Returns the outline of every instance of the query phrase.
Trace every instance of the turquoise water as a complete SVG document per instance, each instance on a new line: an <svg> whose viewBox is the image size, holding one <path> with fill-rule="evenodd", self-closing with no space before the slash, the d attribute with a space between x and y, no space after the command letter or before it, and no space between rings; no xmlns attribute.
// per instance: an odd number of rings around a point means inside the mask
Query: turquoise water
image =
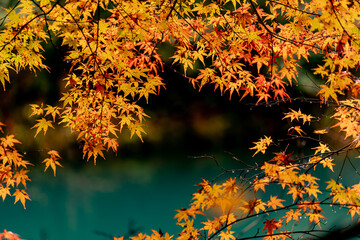
<svg viewBox="0 0 360 240"><path fill-rule="evenodd" d="M188 206L192 193L196 191L195 184L199 183L202 178L211 178L222 171L210 159L188 159L180 157L160 156L140 161L135 159L115 159L98 162L96 166L88 162L83 169L75 170L70 168L58 169L57 176L53 176L51 171L43 173L43 169L31 169L31 181L28 185L28 192L33 200L26 202L26 210L19 204L13 205L14 198L7 198L0 206L1 217L0 224L2 229L18 233L22 238L30 240L65 240L86 239L94 240L109 239L113 236L127 235L131 231L140 231L149 233L151 229L161 230L173 234L176 238L179 228L174 221L175 210Z"/></svg>
<svg viewBox="0 0 360 240"><path fill-rule="evenodd" d="M173 218L176 213L176 209L187 207L196 188L195 184L201 182L201 178L212 179L222 172L210 158L192 159L178 153L173 156L169 155L154 156L144 159L143 157L133 158L100 160L95 167L90 161L77 169L66 166L57 170L57 177L53 176L51 171L43 173L43 168L30 168L32 182L28 182L28 192L33 201L27 201L25 211L20 203L13 205L14 199L8 197L0 206L1 218L0 223L1 229L18 233L23 239L32 240L75 240L79 239L94 240L101 240L112 239L112 236L134 235L139 231L151 234L151 229L160 230L173 234L175 239L180 229ZM325 229L334 226L338 228L350 226L350 219L345 212L337 208L324 207L325 214L328 218L322 225ZM249 235L250 231L257 231L258 227L262 230L263 217L253 218L248 222L236 227L236 233ZM217 159L227 168L239 167L228 154L216 154ZM318 176L327 179L331 177L336 179L340 171L341 163L336 166L334 174L318 166ZM354 178L353 169L349 166L344 168L342 182L353 182L358 180ZM294 224L302 229L309 229L309 224Z"/></svg>

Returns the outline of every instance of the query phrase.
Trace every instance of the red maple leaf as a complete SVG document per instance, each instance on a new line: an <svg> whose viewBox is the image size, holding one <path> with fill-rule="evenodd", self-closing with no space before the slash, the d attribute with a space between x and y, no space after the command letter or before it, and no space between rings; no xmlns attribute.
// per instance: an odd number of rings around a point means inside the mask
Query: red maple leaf
<svg viewBox="0 0 360 240"><path fill-rule="evenodd" d="M274 218L270 220L266 219L265 222L262 223L265 224L265 225L262 231L266 230L267 228L268 232L267 234L269 235L273 234L274 229L275 230L279 230L279 229L281 226L281 221L277 220L279 221L273 220L276 218Z"/></svg>

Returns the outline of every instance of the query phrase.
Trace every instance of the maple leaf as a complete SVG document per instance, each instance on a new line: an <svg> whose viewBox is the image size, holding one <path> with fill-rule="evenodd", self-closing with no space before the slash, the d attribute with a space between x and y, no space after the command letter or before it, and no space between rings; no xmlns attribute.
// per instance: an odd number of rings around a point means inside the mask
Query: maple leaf
<svg viewBox="0 0 360 240"><path fill-rule="evenodd" d="M105 150L104 146L101 144L97 144L94 146L86 142L83 148L83 157L84 159L87 154L87 160L88 162L91 157L95 158L94 159L94 165L96 165L96 160L99 155L103 158L105 158L104 155L103 150Z"/></svg>
<svg viewBox="0 0 360 240"><path fill-rule="evenodd" d="M264 154L269 145L273 142L272 141L271 137L264 136L264 138L261 138L258 142L254 142L255 146L249 149L251 150L253 149L257 151L252 155L254 156L259 152L263 153Z"/></svg>
<svg viewBox="0 0 360 240"><path fill-rule="evenodd" d="M141 233L140 233L136 236L130 237L130 239L135 240L143 240L148 238L148 235Z"/></svg>
<svg viewBox="0 0 360 240"><path fill-rule="evenodd" d="M34 115L42 115L44 110L43 109L43 104L42 102L40 106L37 104L30 104L30 105L32 112L29 117L33 116Z"/></svg>
<svg viewBox="0 0 360 240"><path fill-rule="evenodd" d="M286 212L286 214L281 218L286 218L286 224L292 220L294 220L298 222L299 222L299 218L303 215L299 210L293 211L295 210L291 209L290 210Z"/></svg>
<svg viewBox="0 0 360 240"><path fill-rule="evenodd" d="M265 178L267 177L259 179L257 178L253 180L254 191L257 192L260 188L264 193L265 191L265 186L269 184L269 178Z"/></svg>
<svg viewBox="0 0 360 240"><path fill-rule="evenodd" d="M236 239L234 235L233 236L234 231L227 230L226 232L222 231L220 232L219 236L221 240L228 240L232 239L234 240Z"/></svg>
<svg viewBox="0 0 360 240"><path fill-rule="evenodd" d="M321 100L325 103L327 102L330 97L336 101L338 104L338 100L337 93L339 94L343 94L340 90L336 89L335 90L333 86L328 87L330 86L324 85L320 85L321 88L317 95L320 95Z"/></svg>
<svg viewBox="0 0 360 240"><path fill-rule="evenodd" d="M122 237L117 237L113 236L113 240L124 240L124 239L123 235Z"/></svg>
<svg viewBox="0 0 360 240"><path fill-rule="evenodd" d="M0 186L0 196L2 197L3 201L4 201L7 195L11 195L9 190L11 189L8 187L3 187L1 184Z"/></svg>
<svg viewBox="0 0 360 240"><path fill-rule="evenodd" d="M43 118L39 120L36 120L38 123L34 125L31 129L36 128L37 128L36 133L34 137L36 137L38 133L42 130L44 131L44 135L45 135L48 129L48 127L55 128L52 126L52 122L47 120L44 118Z"/></svg>
<svg viewBox="0 0 360 240"><path fill-rule="evenodd" d="M302 113L300 109L297 111L294 110L290 108L290 112L285 113L285 117L283 117L283 119L290 118L291 123L295 119L299 121L301 118L302 120L304 125L307 121L308 122L310 123L312 118L314 118L313 116L305 114Z"/></svg>
<svg viewBox="0 0 360 240"><path fill-rule="evenodd" d="M20 200L20 201L22 204L24 208L25 209L26 209L25 204L26 199L31 200L29 196L25 191L25 190L16 189L12 196L15 196L15 200L14 204Z"/></svg>
<svg viewBox="0 0 360 240"><path fill-rule="evenodd" d="M18 238L20 237L16 234L10 231L8 231L5 229L4 228L4 232L0 233L0 239L13 240L24 240L20 238Z"/></svg>
<svg viewBox="0 0 360 240"><path fill-rule="evenodd" d="M221 219L215 217L212 221L208 219L207 222L202 222L204 225L203 230L208 230L208 235L210 235L217 232L219 230L223 223L219 220Z"/></svg>
<svg viewBox="0 0 360 240"><path fill-rule="evenodd" d="M236 193L238 189L238 186L236 184L236 179L234 178L229 178L229 179L221 185L224 187L224 191L227 193L231 194L232 193Z"/></svg>
<svg viewBox="0 0 360 240"><path fill-rule="evenodd" d="M208 205L208 200L209 196L203 191L199 191L201 192L195 193L193 195L192 201L193 199L192 205L193 205L198 208L201 208L202 212Z"/></svg>
<svg viewBox="0 0 360 240"><path fill-rule="evenodd" d="M182 220L180 219L188 219L189 216L190 217L195 218L196 214L206 215L203 212L199 211L197 207L193 205L190 208L186 209L182 209L178 211L179 213L179 215L178 222ZM188 217L184 217L184 215L185 213ZM177 218L176 215L175 218Z"/></svg>
<svg viewBox="0 0 360 240"><path fill-rule="evenodd" d="M135 122L136 123L132 124L129 126L131 133L130 137L131 137L135 134L139 137L142 142L143 142L142 135L142 133L146 133L143 129L141 123Z"/></svg>
<svg viewBox="0 0 360 240"><path fill-rule="evenodd" d="M2 138L0 139L3 146L6 147L10 147L10 148L14 147L14 144L21 144L21 142L16 139L15 140L15 135L8 135L4 138Z"/></svg>
<svg viewBox="0 0 360 240"><path fill-rule="evenodd" d="M110 148L115 152L116 152L117 148L119 145L117 139L118 138L107 138L105 139L104 140L104 145L107 145L107 150L111 149Z"/></svg>
<svg viewBox="0 0 360 240"><path fill-rule="evenodd" d="M315 154L317 154L319 152L322 154L326 152L330 152L330 150L328 146L328 145L321 143L319 143L319 146L311 149L315 149Z"/></svg>
<svg viewBox="0 0 360 240"><path fill-rule="evenodd" d="M335 164L333 163L333 159L329 158L327 158L325 159L320 161L320 165L321 163L325 169L325 167L329 168L333 173L334 171L333 167Z"/></svg>
<svg viewBox="0 0 360 240"><path fill-rule="evenodd" d="M255 198L254 200L250 200L247 202L243 201L244 205L244 206L239 207L240 209L244 211L244 213L249 213L249 215L253 214L254 212L259 213L260 210L265 211L266 211L265 207L265 203L260 200L262 199L259 199Z"/></svg>
<svg viewBox="0 0 360 240"><path fill-rule="evenodd" d="M331 189L331 191L336 192L341 192L344 188L344 187L341 183L337 183L334 179L330 179L332 180L325 182L329 185L327 185L326 189Z"/></svg>
<svg viewBox="0 0 360 240"><path fill-rule="evenodd" d="M293 128L301 137L303 133L304 134L306 135L304 131L299 127L301 126L296 126Z"/></svg>
<svg viewBox="0 0 360 240"><path fill-rule="evenodd" d="M299 120L299 118L302 114L300 109L297 111L296 111L292 109L289 110L292 112L289 112L285 113L285 117L283 117L283 119L290 118L291 123L294 119Z"/></svg>
<svg viewBox="0 0 360 240"><path fill-rule="evenodd" d="M17 188L19 184L22 183L22 184L26 189L26 181L31 181L27 174L30 171L28 170L20 169L20 171L16 172L14 176Z"/></svg>
<svg viewBox="0 0 360 240"><path fill-rule="evenodd" d="M312 184L311 185L305 188L305 190L310 196L313 195L317 200L317 193L321 193L321 191L317 188L320 188L316 185Z"/></svg>
<svg viewBox="0 0 360 240"><path fill-rule="evenodd" d="M291 157L293 153L287 154L287 155L282 152L275 153L276 156L272 159L269 161L277 161L275 162L279 165L287 166L293 163L295 160L291 158Z"/></svg>
<svg viewBox="0 0 360 240"><path fill-rule="evenodd" d="M53 107L49 105L46 105L48 106L44 109L46 112L44 116L51 115L53 119L54 123L55 121L55 119L56 115L60 115L60 111L59 113L58 107Z"/></svg>
<svg viewBox="0 0 360 240"><path fill-rule="evenodd" d="M274 218L270 220L266 219L263 223L265 225L262 230L262 231L267 230L268 230L268 235L272 235L274 230L279 230L279 228L280 228L282 224L281 225L281 220L273 220L276 218Z"/></svg>
<svg viewBox="0 0 360 240"><path fill-rule="evenodd" d="M7 126L1 122L0 123L0 132L3 133L4 133L3 128L5 126Z"/></svg>
<svg viewBox="0 0 360 240"><path fill-rule="evenodd" d="M268 102L268 98L271 97L269 93L265 92L261 91L263 92L259 92L259 93L255 95L258 97L258 101L255 103L259 103L261 100L265 100L266 104Z"/></svg>
<svg viewBox="0 0 360 240"><path fill-rule="evenodd" d="M275 89L273 90L274 92L274 99L279 99L277 98L281 97L281 99L290 98L290 97L283 88L279 89Z"/></svg>
<svg viewBox="0 0 360 240"><path fill-rule="evenodd" d="M314 212L306 213L307 216L309 216L309 221L310 223L313 222L319 226L321 229L320 221L321 217L322 219L326 219L323 215L319 213L320 212L316 210L312 211Z"/></svg>
<svg viewBox="0 0 360 240"><path fill-rule="evenodd" d="M350 205L349 210L347 214L350 214L353 221L354 214L355 215L356 213L359 217L360 213L360 207L358 206L351 206Z"/></svg>
<svg viewBox="0 0 360 240"><path fill-rule="evenodd" d="M187 209L183 208L176 211L179 212L173 217L178 220L176 221L179 222L182 220L186 220L190 217L189 216L187 212Z"/></svg>
<svg viewBox="0 0 360 240"><path fill-rule="evenodd" d="M295 186L291 186L289 189L288 194L292 194L293 201L294 203L297 197L302 198L303 192L304 191Z"/></svg>
<svg viewBox="0 0 360 240"><path fill-rule="evenodd" d="M61 158L57 151L53 150L49 151L48 150L48 154L50 155L50 158L46 158L42 163L45 163L45 168L44 172L48 169L49 165L51 167L54 173L54 176L56 176L56 166L64 167L57 161L57 159Z"/></svg>
<svg viewBox="0 0 360 240"><path fill-rule="evenodd" d="M285 201L285 200L277 198L277 196L270 196L270 200L267 203L268 207L272 207L275 211L277 208L278 207L283 207L285 206L281 203Z"/></svg>

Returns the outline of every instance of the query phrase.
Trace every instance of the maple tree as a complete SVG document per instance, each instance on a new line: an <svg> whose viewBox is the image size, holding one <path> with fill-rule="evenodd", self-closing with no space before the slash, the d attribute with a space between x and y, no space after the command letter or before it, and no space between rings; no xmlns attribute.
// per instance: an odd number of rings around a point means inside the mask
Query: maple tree
<svg viewBox="0 0 360 240"><path fill-rule="evenodd" d="M107 151L117 151L119 146L117 138L125 128L142 140L146 115L140 100L151 101L150 96L158 94L165 86L161 73L165 67L182 66L181 75L196 89L200 90L206 85L213 85L215 90L232 98L235 93L242 99L255 99L255 106L274 106L299 100L293 93L301 82L300 72L305 62L312 62L315 55L320 59L311 70L309 78L316 90L316 96L301 101L320 105L333 111L330 115L314 115L290 108L285 112L282 120L289 125L284 138L261 136L251 149L254 157L263 153L266 160L255 164L239 162L245 166L235 169L223 169L222 176L232 175L223 181L202 181L188 208L178 210L175 218L182 229L177 239L218 239L222 240L256 238L269 239L289 239L319 236L330 231L325 222L329 208L341 208L355 223L360 212L360 183L345 185L341 180L342 166L338 176L320 180L316 175L320 166L331 174L336 166L335 155L344 154L341 165L348 163L357 171L349 155L360 147L360 103L359 99L360 79L356 76L360 60L360 2L356 0L296 0L229 0L208 1L200 0L75 0L18 0L14 6L6 9L0 24L0 83L5 90L10 81L10 72L50 70L44 63L44 46L58 41L61 48L67 50L64 59L70 65L63 80L66 85L56 107L43 103L30 103L31 117L36 119L34 138L59 126L69 128L83 144L82 151L84 160L104 158ZM3 133L4 124L0 122L0 130L4 135L0 140L0 192L2 199L12 196L24 206L30 198L26 191L26 185L29 180L27 166L31 164L15 148L21 142L12 135ZM261 227L248 235L241 236L236 226L250 222L255 217L262 217ZM49 157L44 160L45 172L50 166L56 176L57 165L62 167L60 154L55 150L48 150ZM307 156L296 155L292 152L303 139L314 143ZM345 136L339 148L327 142L330 128ZM141 234L130 239L172 239L169 234L153 230L151 235ZM162 42L170 45L175 49L169 60L159 53ZM328 117L334 122L317 130L317 123ZM5 230L0 237L16 240L16 236ZM311 229L302 229L303 224L307 224ZM282 195L275 195L272 191L279 191Z"/></svg>

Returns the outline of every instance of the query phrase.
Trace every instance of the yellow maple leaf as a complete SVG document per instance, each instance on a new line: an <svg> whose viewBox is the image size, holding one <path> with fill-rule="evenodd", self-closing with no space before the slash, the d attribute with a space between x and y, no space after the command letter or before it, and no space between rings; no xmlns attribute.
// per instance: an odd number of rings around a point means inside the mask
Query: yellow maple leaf
<svg viewBox="0 0 360 240"><path fill-rule="evenodd" d="M271 138L271 137L264 136L264 138L262 138L257 142L252 142L256 145L253 147L249 149L251 150L253 149L257 151L252 155L254 156L259 152L263 153L264 154L269 145L273 142Z"/></svg>
<svg viewBox="0 0 360 240"><path fill-rule="evenodd" d="M315 149L315 155L319 152L322 154L326 152L330 152L330 150L328 146L328 145L321 143L319 143L319 146L311 149Z"/></svg>
<svg viewBox="0 0 360 240"><path fill-rule="evenodd" d="M54 128L51 121L44 119L46 118L41 118L40 120L36 120L38 123L34 125L31 129L36 128L37 128L36 133L34 137L36 137L38 133L42 130L44 131L44 135L45 135L48 129L48 127Z"/></svg>
<svg viewBox="0 0 360 240"><path fill-rule="evenodd" d="M58 107L53 107L49 105L46 105L48 106L44 109L46 112L45 116L50 115L52 116L53 120L54 122L55 120L56 115L60 115L60 113L58 109Z"/></svg>
<svg viewBox="0 0 360 240"><path fill-rule="evenodd" d="M322 129L318 130L314 130L314 133L317 134L324 134L328 133L328 130L326 129Z"/></svg>
<svg viewBox="0 0 360 240"><path fill-rule="evenodd" d="M291 122L296 119L298 122L301 118L302 120L304 125L307 122L309 122L309 124L314 117L313 116L302 113L300 109L297 111L290 109L290 112L286 113L285 112L285 117L283 117L283 119L290 118L290 120Z"/></svg>
<svg viewBox="0 0 360 240"><path fill-rule="evenodd" d="M34 104L30 104L31 110L32 112L29 117L33 116L34 115L42 115L43 113L43 103L40 104L42 105Z"/></svg>
<svg viewBox="0 0 360 240"><path fill-rule="evenodd" d="M296 111L292 109L290 109L290 112L285 113L285 117L284 115L283 119L290 118L291 123L294 119L299 120L299 118L302 114L300 110L300 109L297 111Z"/></svg>
<svg viewBox="0 0 360 240"><path fill-rule="evenodd" d="M315 197L317 200L317 193L323 193L317 188L320 188L316 185L312 184L311 185L305 188L305 190L311 197L311 195Z"/></svg>
<svg viewBox="0 0 360 240"><path fill-rule="evenodd" d="M321 88L317 95L319 95L322 102L326 103L330 97L336 101L338 103L337 93L339 94L343 94L340 90L336 89L332 86L328 87L330 86L324 85L320 85Z"/></svg>

